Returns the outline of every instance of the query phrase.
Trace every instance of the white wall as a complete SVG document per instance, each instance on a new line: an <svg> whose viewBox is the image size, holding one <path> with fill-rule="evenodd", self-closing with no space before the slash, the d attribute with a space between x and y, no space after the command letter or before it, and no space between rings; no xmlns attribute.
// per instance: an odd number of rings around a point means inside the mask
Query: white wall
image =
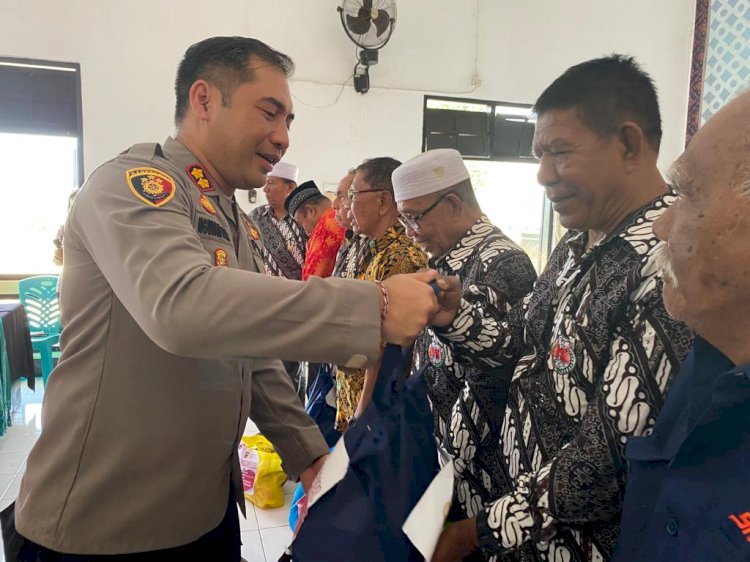
<svg viewBox="0 0 750 562"><path fill-rule="evenodd" d="M371 68L371 92L361 97L349 86L339 86L351 74L356 51L343 32L336 12L337 0L212 0L0 0L0 55L81 62L84 118L84 156L86 173L135 142L161 140L172 132L173 83L176 66L187 45L211 35L252 35L293 56L298 68L292 83L297 115L292 132L292 145L286 159L300 166L302 179L314 178L319 184L336 182L347 168L370 156L389 155L403 159L420 152L423 94L434 93L504 101L532 103L544 87L571 64L613 52L633 53L653 76L660 93L665 132L660 163L664 167L681 152L685 127L694 2L683 0L479 0L398 0L398 21L392 41L380 52L380 64Z"/></svg>

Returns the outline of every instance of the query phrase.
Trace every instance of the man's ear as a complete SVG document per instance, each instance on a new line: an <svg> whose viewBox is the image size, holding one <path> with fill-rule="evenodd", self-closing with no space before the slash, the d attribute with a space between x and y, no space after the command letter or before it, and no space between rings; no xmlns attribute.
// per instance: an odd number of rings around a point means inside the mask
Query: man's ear
<svg viewBox="0 0 750 562"><path fill-rule="evenodd" d="M624 158L628 161L635 162L641 159L644 155L644 151L648 148L648 142L643 131L639 125L632 121L625 121L618 126L618 139L622 146L623 154Z"/></svg>
<svg viewBox="0 0 750 562"><path fill-rule="evenodd" d="M215 101L215 88L203 79L194 82L190 89L188 98L189 102L190 111L197 119L205 121L210 119L209 108Z"/></svg>

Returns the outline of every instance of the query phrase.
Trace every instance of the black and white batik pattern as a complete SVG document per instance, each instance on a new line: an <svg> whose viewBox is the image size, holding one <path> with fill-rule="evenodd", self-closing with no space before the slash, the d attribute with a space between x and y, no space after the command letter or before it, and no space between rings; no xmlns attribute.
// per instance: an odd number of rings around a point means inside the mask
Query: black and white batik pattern
<svg viewBox="0 0 750 562"><path fill-rule="evenodd" d="M417 367L427 364L426 375L434 417L436 438L441 449L454 460L456 472L456 498L466 517L476 516L500 492L497 487L500 465L499 451L496 445L499 438L500 424L505 407L505 398L512 374L512 367L493 369L468 367L454 361L450 348L441 343L431 330L427 329L415 346ZM477 300L488 299L488 304L496 308L508 309L531 291L536 273L527 254L490 222L486 216L482 216L451 250L430 264L443 275L457 276L461 279L464 295L475 295Z"/></svg>
<svg viewBox="0 0 750 562"><path fill-rule="evenodd" d="M556 248L532 293L523 302L520 313L482 309L468 300L462 304L462 325L484 329L481 345L466 340L457 324L439 335L450 342L458 359L494 366L505 357L517 352L519 335L523 350L513 375L499 441L503 472L499 499L480 514L477 523L486 556L504 555L503 559L563 562L609 560L616 540L626 472L624 449L628 436L649 434L672 378L692 343L692 332L666 314L661 297L662 281L652 256L658 243L651 230L652 223L675 198L666 193L633 215L618 230L587 250L585 233L568 233Z"/></svg>

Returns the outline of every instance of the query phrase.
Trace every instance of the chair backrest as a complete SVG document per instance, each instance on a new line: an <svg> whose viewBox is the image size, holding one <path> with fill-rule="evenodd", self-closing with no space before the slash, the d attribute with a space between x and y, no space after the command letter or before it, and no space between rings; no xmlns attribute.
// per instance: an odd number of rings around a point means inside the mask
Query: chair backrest
<svg viewBox="0 0 750 562"><path fill-rule="evenodd" d="M31 332L42 332L46 335L55 335L60 333L60 313L58 293L58 275L37 276L19 280L19 298L26 312Z"/></svg>

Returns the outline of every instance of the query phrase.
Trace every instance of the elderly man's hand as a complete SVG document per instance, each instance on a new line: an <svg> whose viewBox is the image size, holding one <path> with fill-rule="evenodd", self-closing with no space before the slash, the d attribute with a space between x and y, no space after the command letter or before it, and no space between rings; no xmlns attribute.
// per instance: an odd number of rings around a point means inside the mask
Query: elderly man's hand
<svg viewBox="0 0 750 562"><path fill-rule="evenodd" d="M479 542L476 527L476 518L470 518L451 524L441 533L433 556L430 562L460 562L470 554L479 548Z"/></svg>
<svg viewBox="0 0 750 562"><path fill-rule="evenodd" d="M325 454L317 459L307 468L301 473L299 479L305 493L308 494L310 490L312 483L330 454Z"/></svg>
<svg viewBox="0 0 750 562"><path fill-rule="evenodd" d="M404 346L410 345L439 310L437 299L433 290L428 284L438 278L438 274L433 270L425 270L417 273L405 275L396 275L383 281L388 294L388 306L387 313L383 322L382 337L386 342Z"/></svg>
<svg viewBox="0 0 750 562"><path fill-rule="evenodd" d="M462 293L462 286L459 277L441 277L436 281L440 291L437 298L438 300L439 309L437 313L430 322L431 325L439 327L445 327L450 325L457 315L461 301Z"/></svg>

